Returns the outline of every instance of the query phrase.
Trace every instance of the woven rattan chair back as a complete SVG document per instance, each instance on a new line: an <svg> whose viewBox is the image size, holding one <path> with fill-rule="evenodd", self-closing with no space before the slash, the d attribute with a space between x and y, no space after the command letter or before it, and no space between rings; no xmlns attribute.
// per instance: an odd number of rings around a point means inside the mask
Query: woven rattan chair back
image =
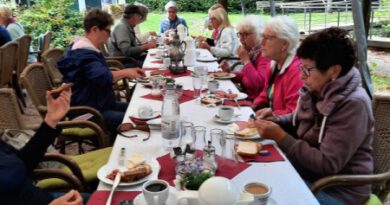
<svg viewBox="0 0 390 205"><path fill-rule="evenodd" d="M0 73L1 71L0 80L0 87L9 86L11 85L13 72L16 69L18 60L18 54L17 56L18 48L18 44L16 41L12 41L7 43L1 47L0 48Z"/></svg>
<svg viewBox="0 0 390 205"><path fill-rule="evenodd" d="M20 75L27 65L28 63L29 50L32 39L30 35L24 35L16 39L19 45L18 52L18 64L16 72L17 77L19 78Z"/></svg>
<svg viewBox="0 0 390 205"><path fill-rule="evenodd" d="M373 102L373 110L375 122L375 129L373 143L374 172L375 174L380 173L384 173L390 171L390 111L390 95L375 95ZM379 186L373 186L373 193L377 194L382 191L383 191L383 187Z"/></svg>
<svg viewBox="0 0 390 205"><path fill-rule="evenodd" d="M0 129L23 129L22 115L18 106L17 99L17 97L13 89L9 88L0 88Z"/></svg>
<svg viewBox="0 0 390 205"><path fill-rule="evenodd" d="M54 86L56 86L62 83L62 80L63 76L59 70L58 71L57 63L58 61L62 56L64 52L64 50L59 48L52 48L50 49L49 49L42 54L42 61L44 64L45 69L49 76L52 84Z"/></svg>
<svg viewBox="0 0 390 205"><path fill-rule="evenodd" d="M41 115L43 118L45 113L40 111L39 107L42 106L46 106L46 91L49 90L53 89L48 76L46 72L42 63L35 63L27 66L25 70L22 72L21 77L22 84L23 84L31 98L34 104L38 109L38 112L39 110Z"/></svg>

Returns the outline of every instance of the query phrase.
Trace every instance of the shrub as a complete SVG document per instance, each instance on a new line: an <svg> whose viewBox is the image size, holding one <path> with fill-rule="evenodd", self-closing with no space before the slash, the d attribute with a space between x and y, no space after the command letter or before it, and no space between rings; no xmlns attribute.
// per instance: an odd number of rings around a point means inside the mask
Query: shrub
<svg viewBox="0 0 390 205"><path fill-rule="evenodd" d="M23 26L25 30L25 33L32 35L35 40L39 35L44 33L49 30L52 31L52 47L58 47L63 48L67 46L72 40L74 35L82 35L83 32L82 25L83 16L77 11L70 9L73 4L73 0L58 0L54 1L50 0L35 0L33 5L29 8L21 7L19 11L19 21Z"/></svg>

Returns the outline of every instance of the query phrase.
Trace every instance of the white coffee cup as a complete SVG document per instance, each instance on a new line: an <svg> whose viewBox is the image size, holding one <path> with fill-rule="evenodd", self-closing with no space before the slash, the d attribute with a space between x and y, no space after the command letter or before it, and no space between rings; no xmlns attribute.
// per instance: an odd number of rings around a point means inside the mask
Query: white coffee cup
<svg viewBox="0 0 390 205"><path fill-rule="evenodd" d="M138 108L138 117L141 118L148 118L153 116L153 110L151 106L149 105L143 105L139 107Z"/></svg>
<svg viewBox="0 0 390 205"><path fill-rule="evenodd" d="M245 185L244 188L245 192L252 194L254 197L254 204L259 205L266 205L270 196L272 191L271 187L265 184L257 182L253 182Z"/></svg>
<svg viewBox="0 0 390 205"><path fill-rule="evenodd" d="M213 93L218 90L219 86L219 82L216 80L212 80L208 82L208 89L210 93Z"/></svg>
<svg viewBox="0 0 390 205"><path fill-rule="evenodd" d="M234 112L234 108L231 106L220 106L218 110L218 114L221 120L225 121L229 121L233 118Z"/></svg>
<svg viewBox="0 0 390 205"><path fill-rule="evenodd" d="M166 202L168 198L169 194L169 183L163 180L151 180L143 184L142 190L145 200L148 205L164 205Z"/></svg>

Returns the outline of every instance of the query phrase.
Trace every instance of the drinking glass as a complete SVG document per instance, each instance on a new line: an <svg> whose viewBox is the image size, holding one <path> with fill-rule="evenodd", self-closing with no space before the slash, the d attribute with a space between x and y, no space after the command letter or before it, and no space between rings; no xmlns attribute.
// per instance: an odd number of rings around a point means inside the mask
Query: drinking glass
<svg viewBox="0 0 390 205"><path fill-rule="evenodd" d="M161 76L155 75L157 76L151 76L150 78L150 82L152 86L151 94L154 96L160 96L162 94L161 89L162 88L160 88L163 82L163 77Z"/></svg>
<svg viewBox="0 0 390 205"><path fill-rule="evenodd" d="M195 99L199 98L201 93L202 85L202 80L200 76L195 74L192 78L193 82L194 96L193 95L194 99Z"/></svg>
<svg viewBox="0 0 390 205"><path fill-rule="evenodd" d="M201 145L202 147L206 145L206 127L202 126L197 126L193 127L193 133L192 135L195 146L196 148L196 145ZM199 142L200 141L202 142Z"/></svg>
<svg viewBox="0 0 390 205"><path fill-rule="evenodd" d="M193 129L194 126L192 122L182 121L182 132L181 143L180 143L183 150L186 148L186 145L189 145L191 149L195 149L195 142L192 135ZM183 147L184 145L184 149Z"/></svg>
<svg viewBox="0 0 390 205"><path fill-rule="evenodd" d="M208 84L208 68L205 66L196 66L194 69L194 71L196 75L200 76L201 80L202 88L203 89L207 88Z"/></svg>
<svg viewBox="0 0 390 205"><path fill-rule="evenodd" d="M216 142L217 145L218 143L221 149L221 157L225 158L224 157L224 152L226 145L226 140L224 131L221 129L211 129L210 132L210 139L212 143L215 142Z"/></svg>

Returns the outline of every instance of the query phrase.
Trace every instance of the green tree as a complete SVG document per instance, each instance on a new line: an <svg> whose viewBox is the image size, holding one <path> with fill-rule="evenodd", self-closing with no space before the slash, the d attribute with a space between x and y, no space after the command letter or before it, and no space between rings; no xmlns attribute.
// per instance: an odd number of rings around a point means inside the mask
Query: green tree
<svg viewBox="0 0 390 205"><path fill-rule="evenodd" d="M24 26L25 33L32 35L35 40L39 35L48 31L52 31L53 36L52 39L52 46L57 47L63 48L67 46L72 40L74 35L81 35L83 31L82 27L83 15L78 12L71 9L71 7L73 4L73 0L35 0L33 5L29 8L23 7L19 8L19 19L20 23Z"/></svg>

